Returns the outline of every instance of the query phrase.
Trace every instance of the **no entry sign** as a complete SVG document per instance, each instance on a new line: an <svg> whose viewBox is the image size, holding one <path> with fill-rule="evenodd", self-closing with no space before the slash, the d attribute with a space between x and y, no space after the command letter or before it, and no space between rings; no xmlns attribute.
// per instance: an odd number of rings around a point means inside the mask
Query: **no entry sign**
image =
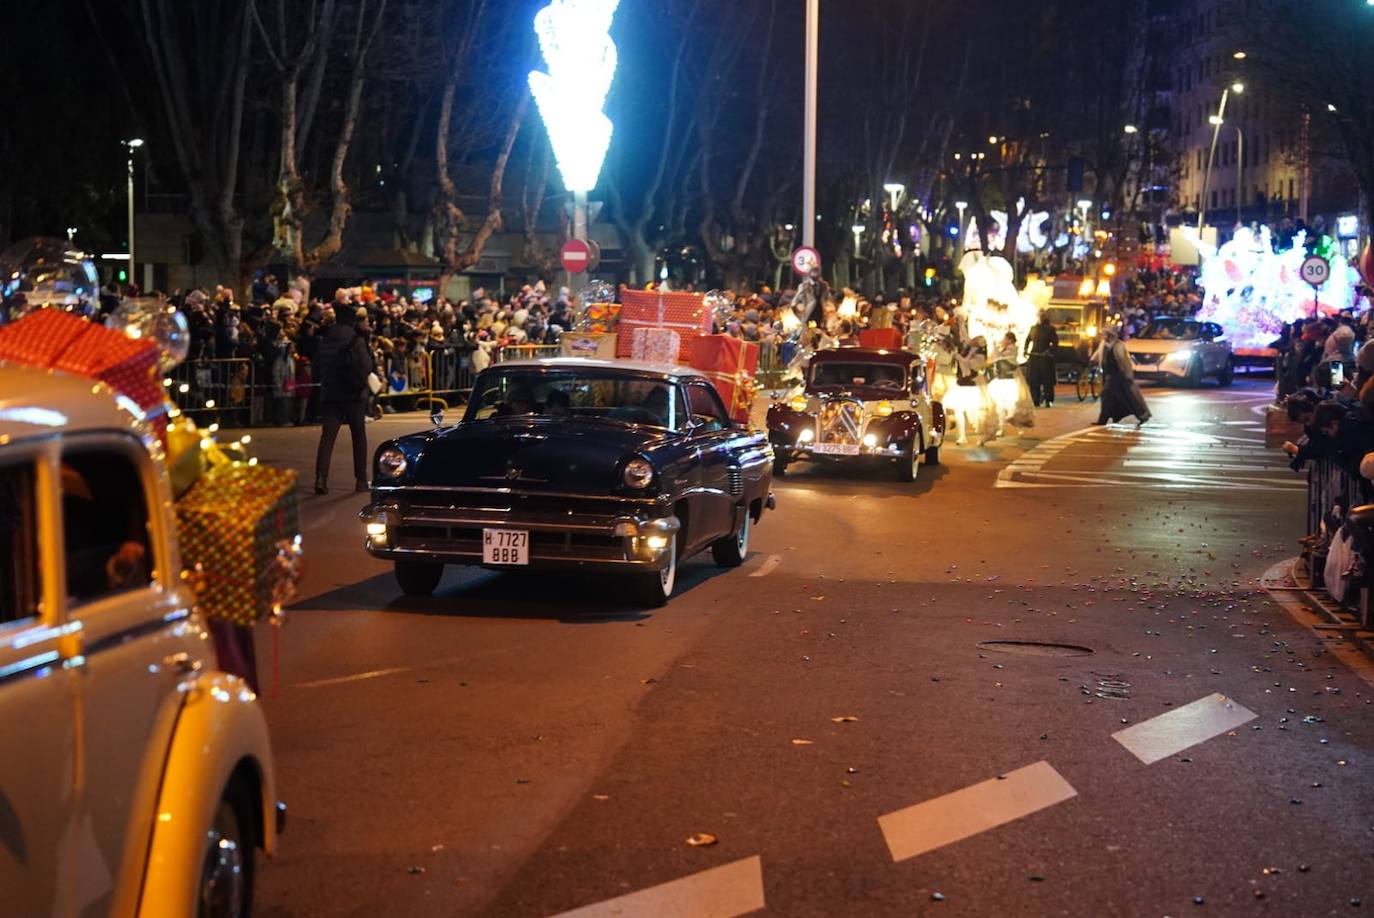
<svg viewBox="0 0 1374 918"><path fill-rule="evenodd" d="M574 239L565 243L561 250L560 255L562 267L571 274L578 274L588 270L591 258L591 247L586 241Z"/></svg>

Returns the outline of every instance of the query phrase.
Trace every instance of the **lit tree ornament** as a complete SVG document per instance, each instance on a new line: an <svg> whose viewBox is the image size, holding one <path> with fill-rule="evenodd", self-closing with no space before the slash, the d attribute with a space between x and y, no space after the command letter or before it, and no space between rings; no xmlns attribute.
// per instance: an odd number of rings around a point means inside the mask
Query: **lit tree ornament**
<svg viewBox="0 0 1374 918"><path fill-rule="evenodd" d="M595 187L612 135L613 125L602 110L617 67L617 51L608 31L620 0L554 0L535 15L534 26L549 73L533 70L527 79L549 136L560 173L569 191L586 193Z"/></svg>

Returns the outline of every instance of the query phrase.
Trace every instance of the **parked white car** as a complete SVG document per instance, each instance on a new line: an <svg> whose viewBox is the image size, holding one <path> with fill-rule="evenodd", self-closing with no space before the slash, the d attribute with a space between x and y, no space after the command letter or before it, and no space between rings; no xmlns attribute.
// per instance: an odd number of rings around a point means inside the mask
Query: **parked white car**
<svg viewBox="0 0 1374 918"><path fill-rule="evenodd" d="M1132 361L1135 378L1139 380L1152 380L1196 386L1206 377L1213 377L1221 386L1230 386L1234 377L1234 359L1231 346L1219 324L1184 318L1157 317L1138 335L1125 342Z"/></svg>
<svg viewBox="0 0 1374 918"><path fill-rule="evenodd" d="M273 852L284 812L277 803L265 716L243 680L216 670L213 647L183 583L170 491L158 444L107 387L67 376L0 365L0 741L8 752L0 758L0 914L20 916L245 916L250 909L256 849Z"/></svg>

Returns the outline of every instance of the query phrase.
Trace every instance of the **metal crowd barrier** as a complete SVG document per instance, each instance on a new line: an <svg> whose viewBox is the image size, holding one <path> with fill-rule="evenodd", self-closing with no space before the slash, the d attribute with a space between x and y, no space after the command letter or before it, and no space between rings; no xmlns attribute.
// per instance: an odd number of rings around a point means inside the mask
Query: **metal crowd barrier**
<svg viewBox="0 0 1374 918"><path fill-rule="evenodd" d="M1309 542L1303 553L1311 584L1319 588L1325 587L1324 571L1329 541L1349 511L1374 502L1374 486L1361 476L1352 476L1333 461L1323 460L1313 464L1309 470L1307 528ZM1357 583L1355 591L1347 596L1343 605L1356 607L1361 627L1369 628L1374 620L1374 590L1367 571L1363 583ZM1374 564L1374 559L1365 558L1365 565Z"/></svg>
<svg viewBox="0 0 1374 918"><path fill-rule="evenodd" d="M1321 533L1328 516L1338 504L1343 508L1342 515L1351 508L1374 502L1374 489L1369 481L1359 476L1351 476L1333 460L1321 460L1312 464L1308 476L1307 536L1315 536Z"/></svg>
<svg viewBox="0 0 1374 918"><path fill-rule="evenodd" d="M169 396L181 411L198 420L210 415L226 426L249 426L260 421L262 412L253 360L245 358L187 360L174 369L162 380Z"/></svg>

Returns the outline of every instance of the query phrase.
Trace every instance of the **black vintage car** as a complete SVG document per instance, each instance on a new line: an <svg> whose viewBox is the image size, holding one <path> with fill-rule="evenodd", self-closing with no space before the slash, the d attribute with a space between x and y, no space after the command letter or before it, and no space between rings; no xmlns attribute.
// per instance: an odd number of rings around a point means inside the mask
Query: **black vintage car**
<svg viewBox="0 0 1374 918"><path fill-rule="evenodd" d="M577 568L626 574L636 600L658 607L672 594L678 562L708 547L719 566L738 566L747 555L751 527L771 505L772 454L766 436L732 423L713 385L696 370L569 358L496 364L478 376L462 422L386 442L375 453L372 502L361 514L367 524L367 551L394 562L398 584L407 595L428 595L437 587L445 562L507 570Z"/></svg>

